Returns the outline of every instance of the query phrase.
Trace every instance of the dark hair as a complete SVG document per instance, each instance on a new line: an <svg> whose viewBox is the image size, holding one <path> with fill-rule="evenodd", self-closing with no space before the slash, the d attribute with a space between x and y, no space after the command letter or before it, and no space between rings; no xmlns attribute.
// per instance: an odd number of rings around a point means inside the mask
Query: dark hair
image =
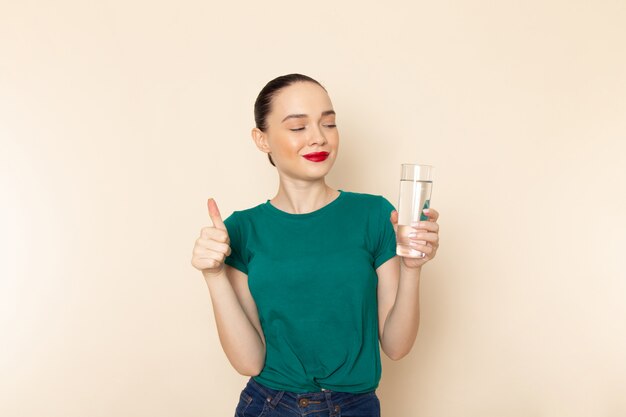
<svg viewBox="0 0 626 417"><path fill-rule="evenodd" d="M297 82L311 82L318 85L326 91L324 87L319 82L308 76L295 73L286 75L280 76L268 82L263 88L258 95L254 105L254 114L256 127L262 131L267 130L267 117L270 112L273 98L280 90ZM275 166L271 157L268 153L268 158L271 164Z"/></svg>

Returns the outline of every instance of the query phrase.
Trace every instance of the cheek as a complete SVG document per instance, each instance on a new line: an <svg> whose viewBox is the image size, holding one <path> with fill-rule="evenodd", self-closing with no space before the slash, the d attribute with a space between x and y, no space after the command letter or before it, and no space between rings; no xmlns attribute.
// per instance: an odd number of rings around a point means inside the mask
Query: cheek
<svg viewBox="0 0 626 417"><path fill-rule="evenodd" d="M329 143L330 144L335 147L338 147L340 141L338 132L335 132L335 133L328 136L327 139Z"/></svg>
<svg viewBox="0 0 626 417"><path fill-rule="evenodd" d="M291 155L298 152L304 145L302 140L297 137L291 136L286 136L280 138L273 143L273 152L278 153L284 155Z"/></svg>

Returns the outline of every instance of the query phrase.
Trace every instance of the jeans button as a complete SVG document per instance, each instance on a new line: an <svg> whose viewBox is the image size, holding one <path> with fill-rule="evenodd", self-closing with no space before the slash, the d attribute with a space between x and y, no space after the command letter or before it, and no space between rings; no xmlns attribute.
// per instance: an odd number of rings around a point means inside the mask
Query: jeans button
<svg viewBox="0 0 626 417"><path fill-rule="evenodd" d="M299 406L303 408L308 406L309 404L309 399L305 398L303 398L299 400Z"/></svg>

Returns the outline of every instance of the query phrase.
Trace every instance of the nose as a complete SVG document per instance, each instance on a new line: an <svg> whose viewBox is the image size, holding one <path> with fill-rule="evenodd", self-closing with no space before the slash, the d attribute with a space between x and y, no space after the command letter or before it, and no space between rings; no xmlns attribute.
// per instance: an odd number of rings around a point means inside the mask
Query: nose
<svg viewBox="0 0 626 417"><path fill-rule="evenodd" d="M314 145L323 145L327 143L327 140L320 126L318 126L315 128L310 130L311 134L309 138L308 143L309 146Z"/></svg>

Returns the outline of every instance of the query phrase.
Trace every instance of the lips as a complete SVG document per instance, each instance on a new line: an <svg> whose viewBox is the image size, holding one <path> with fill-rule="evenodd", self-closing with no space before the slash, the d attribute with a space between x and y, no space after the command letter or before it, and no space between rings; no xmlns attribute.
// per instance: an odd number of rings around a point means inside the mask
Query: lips
<svg viewBox="0 0 626 417"><path fill-rule="evenodd" d="M330 153L326 152L313 152L315 153L311 153L304 155L303 156L303 157L310 161L317 162L321 162L327 159Z"/></svg>

